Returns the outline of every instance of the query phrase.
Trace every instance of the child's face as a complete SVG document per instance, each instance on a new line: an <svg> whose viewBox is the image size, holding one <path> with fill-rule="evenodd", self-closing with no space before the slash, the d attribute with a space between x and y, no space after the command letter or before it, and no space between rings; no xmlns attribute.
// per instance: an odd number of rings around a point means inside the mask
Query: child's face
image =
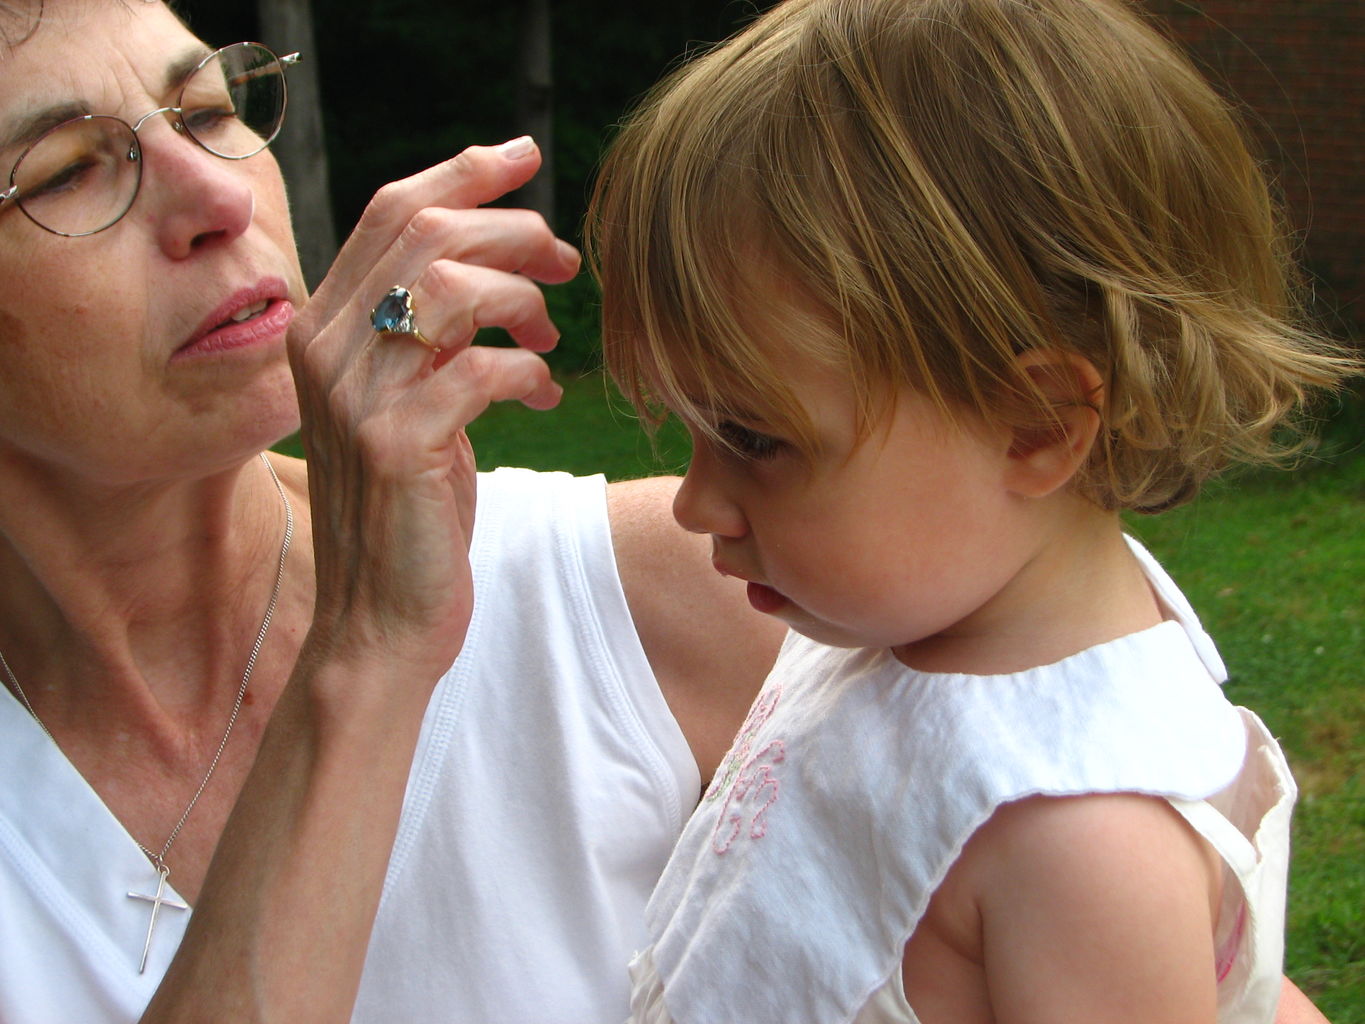
<svg viewBox="0 0 1365 1024"><path fill-rule="evenodd" d="M693 425L694 456L673 507L676 518L688 530L713 536L713 562L718 571L747 580L750 603L811 638L837 646L900 647L931 638L951 638L990 626L993 605L1027 561L1027 507L1003 483L1009 448L1009 432L955 424L927 399L908 388L897 393L895 404L863 440L857 437L854 397L846 381L809 361L785 360L786 378L811 417L820 449L815 456L803 456L757 418L718 413L713 424L738 452L712 441Z"/></svg>

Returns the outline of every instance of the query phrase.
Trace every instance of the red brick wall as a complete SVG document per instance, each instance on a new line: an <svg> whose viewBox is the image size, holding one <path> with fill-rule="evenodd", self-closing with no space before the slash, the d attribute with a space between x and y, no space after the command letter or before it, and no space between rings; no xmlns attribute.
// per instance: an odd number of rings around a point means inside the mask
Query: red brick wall
<svg viewBox="0 0 1365 1024"><path fill-rule="evenodd" d="M1247 110L1260 147L1280 186L1292 224L1303 239L1302 261L1316 279L1320 310L1333 322L1334 331L1365 335L1365 3L1360 0L1145 0L1147 7L1164 20L1213 82Z"/></svg>

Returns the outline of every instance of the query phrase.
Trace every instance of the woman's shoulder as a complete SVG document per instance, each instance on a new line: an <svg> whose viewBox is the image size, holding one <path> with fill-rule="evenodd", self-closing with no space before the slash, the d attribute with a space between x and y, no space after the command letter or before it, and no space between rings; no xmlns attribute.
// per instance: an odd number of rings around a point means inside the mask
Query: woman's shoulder
<svg viewBox="0 0 1365 1024"><path fill-rule="evenodd" d="M672 517L672 501L678 485L677 478L653 478L609 485L607 502L616 562L634 624L668 704L686 735L706 783L719 764L772 663L785 630L781 624L749 607L742 582L721 576L711 565L709 538L684 531Z"/></svg>

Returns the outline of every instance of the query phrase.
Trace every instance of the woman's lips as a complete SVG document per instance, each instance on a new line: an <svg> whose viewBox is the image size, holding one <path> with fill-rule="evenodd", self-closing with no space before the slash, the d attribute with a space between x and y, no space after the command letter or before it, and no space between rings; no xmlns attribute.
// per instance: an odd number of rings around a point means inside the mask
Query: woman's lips
<svg viewBox="0 0 1365 1024"><path fill-rule="evenodd" d="M263 341L276 339L284 335L295 314L293 303L283 298L270 298L241 304L212 327L197 334L195 338L178 350L175 356L182 357L222 352L254 345ZM241 320L233 319L233 314L260 304L262 300L266 304L260 312Z"/></svg>
<svg viewBox="0 0 1365 1024"><path fill-rule="evenodd" d="M217 305L204 316L195 330L174 354L175 358L211 354L254 345L269 339L282 338L295 313L287 284L283 278L271 275L261 278L251 284L239 287L221 299Z"/></svg>

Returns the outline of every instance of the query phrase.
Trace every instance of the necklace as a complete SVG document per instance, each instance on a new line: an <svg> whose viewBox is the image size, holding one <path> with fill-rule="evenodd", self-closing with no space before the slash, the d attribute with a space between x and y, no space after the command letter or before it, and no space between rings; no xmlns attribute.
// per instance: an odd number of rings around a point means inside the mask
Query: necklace
<svg viewBox="0 0 1365 1024"><path fill-rule="evenodd" d="M166 885L170 873L165 858L216 770L241 709L256 661L270 626L282 587L286 558L292 538L294 523L292 505L270 461L261 452L260 459L265 465L280 496L285 512L285 530L279 553L277 572L269 603L248 659L228 721L219 744L197 788L159 852L154 852L138 840L134 840L156 870L156 889L154 895L128 891L128 898L151 903L151 913L139 967L139 974L144 972L155 926L162 906L178 910L189 910L188 905L166 894ZM10 684L39 727L55 743L55 739L36 713L13 671L0 652L0 664Z"/></svg>

